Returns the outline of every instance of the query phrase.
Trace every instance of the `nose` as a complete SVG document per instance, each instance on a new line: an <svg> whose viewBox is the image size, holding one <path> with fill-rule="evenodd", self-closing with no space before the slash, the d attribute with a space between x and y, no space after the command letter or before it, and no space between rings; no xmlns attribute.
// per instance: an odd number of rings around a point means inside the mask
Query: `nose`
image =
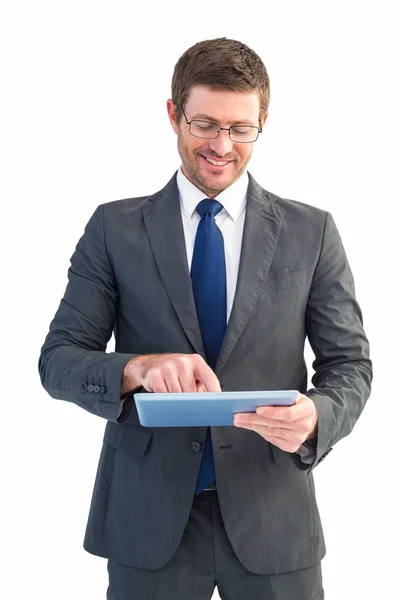
<svg viewBox="0 0 400 600"><path fill-rule="evenodd" d="M217 138L213 139L209 141L209 145L210 149L218 155L218 156L223 157L228 153L232 151L233 143L229 136L229 131L221 130Z"/></svg>

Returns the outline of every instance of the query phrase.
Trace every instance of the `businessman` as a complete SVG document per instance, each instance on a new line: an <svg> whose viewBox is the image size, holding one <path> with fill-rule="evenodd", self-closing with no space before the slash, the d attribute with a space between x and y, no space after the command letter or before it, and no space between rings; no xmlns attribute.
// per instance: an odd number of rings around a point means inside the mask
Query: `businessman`
<svg viewBox="0 0 400 600"><path fill-rule="evenodd" d="M67 287L39 355L39 371L43 386L52 397L72 402L107 421L83 545L88 552L108 559L108 600L159 599L209 600L216 586L222 600L319 600L324 598L321 563L326 551L312 473L339 440L350 434L371 392L372 365L360 307L355 296L354 281L341 239L331 213L302 202L282 198L262 188L246 168L269 113L270 85L265 65L254 51L239 41L220 38L199 42L182 54L175 67L167 113L178 143L181 165L163 189L150 195L105 203L96 208L71 258ZM284 407L262 407L253 413L244 413L229 427L144 427L139 422L134 393L298 389L295 405ZM312 388L308 389L303 348L307 336L314 353ZM162 156L156 151L145 168L155 168ZM114 330L115 352L104 352Z"/></svg>

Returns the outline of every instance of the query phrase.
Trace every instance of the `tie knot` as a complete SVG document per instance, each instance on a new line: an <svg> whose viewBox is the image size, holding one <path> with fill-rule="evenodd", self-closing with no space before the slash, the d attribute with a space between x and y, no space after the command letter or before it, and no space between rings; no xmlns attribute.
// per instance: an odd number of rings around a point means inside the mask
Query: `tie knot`
<svg viewBox="0 0 400 600"><path fill-rule="evenodd" d="M201 201L200 201L196 208L197 211L202 218L206 213L211 213L214 217L222 210L223 206L221 203L214 199L207 198Z"/></svg>

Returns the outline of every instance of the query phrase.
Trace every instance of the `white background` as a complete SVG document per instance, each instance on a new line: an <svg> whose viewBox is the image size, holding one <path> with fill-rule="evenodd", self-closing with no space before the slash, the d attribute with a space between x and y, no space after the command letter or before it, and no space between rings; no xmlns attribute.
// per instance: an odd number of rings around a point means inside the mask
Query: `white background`
<svg viewBox="0 0 400 600"><path fill-rule="evenodd" d="M397 204L399 155L398 22L395 17L395 2L324 2L166 3L146 3L143 9L134 2L47 1L25 2L4 2L0 16L1 84L1 244L3 357L2 361L1 508L1 596L8 600L37 597L43 600L95 600L105 598L107 583L106 560L84 552L82 544L105 422L67 402L53 400L41 386L37 368L39 352L66 285L69 259L90 215L101 202L153 193L165 185L180 164L175 135L168 121L166 107L174 65L185 50L200 40L224 36L241 40L255 50L265 63L272 82L269 116L248 168L262 186L279 196L306 202L331 212L340 231L355 280L374 367L373 392L351 435L339 442L324 462L314 470L317 497L328 551L322 563L326 600L394 598L398 588L399 529L398 454L399 395L397 386L398 286ZM311 380L313 355L307 345L307 363Z"/></svg>

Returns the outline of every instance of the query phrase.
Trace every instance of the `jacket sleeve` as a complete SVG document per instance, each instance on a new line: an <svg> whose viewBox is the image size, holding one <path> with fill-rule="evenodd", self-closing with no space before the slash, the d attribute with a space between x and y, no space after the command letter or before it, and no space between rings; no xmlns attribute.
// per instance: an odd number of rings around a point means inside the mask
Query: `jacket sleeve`
<svg viewBox="0 0 400 600"><path fill-rule="evenodd" d="M42 385L53 398L73 402L91 413L112 421L117 422L121 401L121 387L123 370L128 361L139 355L115 352L105 353L106 348L115 324L119 296L113 269L105 246L103 206L101 204L90 218L71 258L68 273L68 282L64 296L53 319L41 350L38 365Z"/></svg>
<svg viewBox="0 0 400 600"><path fill-rule="evenodd" d="M369 343L363 328L363 319L360 307L356 299L354 280L340 236L331 214L327 212L319 259L314 273L306 310L306 332L315 357L312 365L315 372L311 380L314 387L307 391L306 395L312 399L316 406L318 416L316 454L311 466L303 463L298 455L291 455L299 468L312 470L332 449L333 445L351 432L362 411L371 392L372 373L372 363L369 357Z"/></svg>

